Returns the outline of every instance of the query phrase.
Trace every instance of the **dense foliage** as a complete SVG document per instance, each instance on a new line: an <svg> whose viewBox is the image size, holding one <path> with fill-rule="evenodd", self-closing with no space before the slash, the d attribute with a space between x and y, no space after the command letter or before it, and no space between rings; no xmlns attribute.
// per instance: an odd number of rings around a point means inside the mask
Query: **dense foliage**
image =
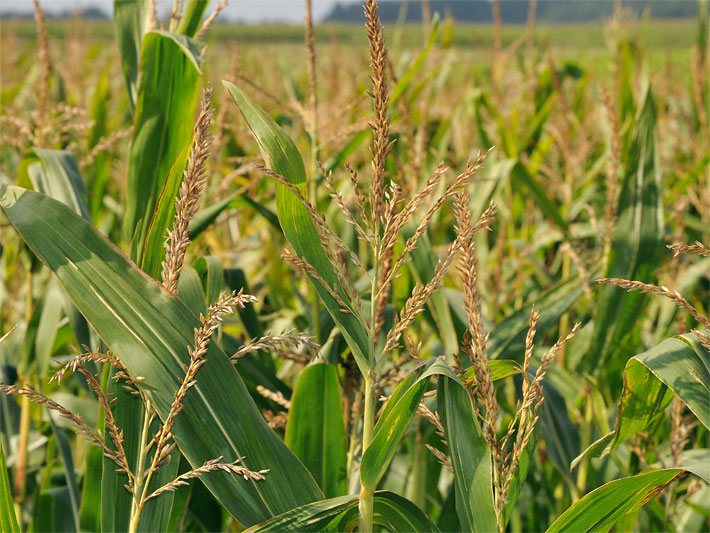
<svg viewBox="0 0 710 533"><path fill-rule="evenodd" d="M710 193L710 98L707 3L701 3L697 20L683 27L695 35L692 46L669 51L649 46L643 24L619 7L605 24L606 49L557 49L540 38L532 15L512 40L497 23L490 32L491 45L473 50L456 47L454 22L426 15L419 29L404 25L383 29L375 0L366 2L361 41L341 41L338 27L314 29L307 0L304 46L226 40L231 27L215 27L204 0L188 0L165 21L157 21L152 1L116 1L112 39L78 18L50 31L37 2L35 38L3 20L0 169L0 531L87 531L506 531L706 531L709 524L710 322L708 318Z"/></svg>

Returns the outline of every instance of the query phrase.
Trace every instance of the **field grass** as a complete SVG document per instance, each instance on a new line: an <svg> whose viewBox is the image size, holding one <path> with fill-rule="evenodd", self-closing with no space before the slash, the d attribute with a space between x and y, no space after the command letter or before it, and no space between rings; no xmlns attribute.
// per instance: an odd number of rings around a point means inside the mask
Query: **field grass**
<svg viewBox="0 0 710 533"><path fill-rule="evenodd" d="M642 45L650 50L687 50L695 41L696 22L692 20L669 20L646 19L633 22L633 26L626 28ZM231 41L242 44L252 43L256 45L280 43L303 44L303 28L297 25L275 24L250 24L216 23L206 41L218 42ZM536 39L557 48L577 51L587 49L608 49L603 23L594 22L586 24L541 24L536 27ZM48 30L51 36L65 40L75 32L85 38L112 41L114 37L112 20L74 20L48 20ZM329 23L316 26L314 30L315 41L320 47L336 39L339 43L361 47L366 46L367 40L360 27L355 25ZM474 48L488 48L493 40L493 27L489 25L454 23L450 44L455 47ZM386 29L387 39L406 47L418 47L424 39L424 31L421 26L412 24ZM34 39L36 35L36 25L32 20L3 19L2 23L5 31L24 39ZM503 44L509 45L522 36L526 31L524 26L504 26L502 33Z"/></svg>
<svg viewBox="0 0 710 533"><path fill-rule="evenodd" d="M202 26L206 2L189 0L181 17L154 22L148 2L117 2L116 21L33 21L3 20L0 35L0 466L0 531L60 531L707 531L710 527L710 389L710 90L707 12L694 21L630 20L621 13L602 24L527 28L453 25L448 21L381 28L375 1L367 1L364 26Z"/></svg>

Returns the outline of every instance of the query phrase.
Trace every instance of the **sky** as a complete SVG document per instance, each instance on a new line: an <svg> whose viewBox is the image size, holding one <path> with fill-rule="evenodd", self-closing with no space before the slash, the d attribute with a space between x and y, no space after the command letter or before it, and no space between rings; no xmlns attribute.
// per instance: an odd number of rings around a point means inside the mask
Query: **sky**
<svg viewBox="0 0 710 533"><path fill-rule="evenodd" d="M227 7L220 16L233 21L248 22L284 22L299 23L303 21L304 15L304 2L300 0L230 0ZM40 0L41 7L47 12L68 10L93 6L98 7L108 14L112 12L113 0ZM32 11L32 0L0 0L0 9L4 11L9 9L20 12L27 11ZM315 20L321 20L339 0L312 0ZM167 10L172 6L172 0L157 0L158 7ZM217 0L212 0L211 5L215 4ZM212 11L210 6L208 13Z"/></svg>

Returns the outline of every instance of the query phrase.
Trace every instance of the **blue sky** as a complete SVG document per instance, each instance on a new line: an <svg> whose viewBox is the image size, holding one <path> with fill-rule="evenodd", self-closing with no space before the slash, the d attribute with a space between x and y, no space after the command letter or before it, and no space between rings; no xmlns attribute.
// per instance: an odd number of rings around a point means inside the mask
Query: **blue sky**
<svg viewBox="0 0 710 533"><path fill-rule="evenodd" d="M232 20L246 22L281 21L297 23L302 22L304 15L304 2L300 0L230 0L228 7L223 11L224 17ZM43 9L49 12L54 11L62 11L76 7L81 8L92 6L96 6L108 13L112 11L113 0L40 0ZM2 8L17 11L32 11L32 0L2 0ZM314 17L318 20L324 17L337 0L313 0ZM167 10L172 6L172 0L157 0L159 8ZM217 0L212 0L213 5Z"/></svg>

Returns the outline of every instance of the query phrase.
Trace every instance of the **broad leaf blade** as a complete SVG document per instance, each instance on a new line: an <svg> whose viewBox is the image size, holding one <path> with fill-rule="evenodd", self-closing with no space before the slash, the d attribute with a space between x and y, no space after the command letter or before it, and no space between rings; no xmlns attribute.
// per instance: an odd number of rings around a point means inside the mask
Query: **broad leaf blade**
<svg viewBox="0 0 710 533"><path fill-rule="evenodd" d="M137 89L138 67L143 36L147 28L150 5L149 0L136 0L132 1L114 0L114 26L116 34L116 39L121 59L121 65L128 91L131 110L135 107Z"/></svg>
<svg viewBox="0 0 710 533"><path fill-rule="evenodd" d="M670 483L684 474L685 470L681 469L669 469L643 473L638 475L619 479L610 482L589 493L575 503L556 519L549 529L548 533L568 531L608 531L614 524L618 520L627 514L638 510L649 501L655 497Z"/></svg>
<svg viewBox="0 0 710 533"><path fill-rule="evenodd" d="M132 376L142 376L147 395L161 417L166 416L188 358L186 347L193 343L193 331L199 321L180 301L165 294L157 284L142 273L89 224L61 204L37 193L13 187L0 188L0 205L10 221L32 250L57 276L77 307L90 321L107 346L120 358ZM323 496L308 471L266 424L237 373L222 350L212 342L197 384L185 398L184 410L176 420L174 434L180 449L193 466L199 466L206 460L222 456L226 462L246 457L244 464L254 470L269 469L268 479L262 482L246 481L240 477L224 473L211 473L201 480L242 524L253 524ZM38 212L44 213L42 217L33 216Z"/></svg>
<svg viewBox="0 0 710 533"><path fill-rule="evenodd" d="M678 396L698 418L706 428L710 426L710 407L707 400L710 396L710 370L707 350L697 341L694 334L687 334L667 339L649 350L630 359L626 365L624 372L624 384L619 404L617 418L614 430L590 445L572 464L573 468L585 456L597 457L607 455L622 443L635 436L649 426L663 411L670 403L674 395Z"/></svg>
<svg viewBox="0 0 710 533"><path fill-rule="evenodd" d="M309 469L327 497L342 496L346 491L347 471L346 473L347 459L346 439L341 406L341 393L336 367L328 364L316 364L308 367L300 375L292 396L285 436L285 443Z"/></svg>
<svg viewBox="0 0 710 533"><path fill-rule="evenodd" d="M446 436L454 469L456 497L456 510L461 524L466 531L498 531L493 498L492 462L489 448L482 434L469 395L461 385L447 377L442 377L439 382L438 400L440 413Z"/></svg>
<svg viewBox="0 0 710 533"><path fill-rule="evenodd" d="M186 37L159 31L151 31L145 35L141 55L141 70L126 181L127 185L127 200L124 228L126 235L134 238L132 257L142 258L141 264L146 272L158 271L164 254L163 243L174 216L174 205L192 138L194 116L199 96L201 75L200 70L200 45Z"/></svg>
<svg viewBox="0 0 710 533"><path fill-rule="evenodd" d="M662 182L657 150L656 131L656 108L650 88L638 117L627 159L626 169L619 200L617 225L613 237L606 277L652 282L658 265L657 260L663 247L664 228L661 195ZM639 293L630 293L619 287L604 285L599 290L593 338L587 362L595 368L602 368L603 363L612 351L631 330L638 319L646 295Z"/></svg>

